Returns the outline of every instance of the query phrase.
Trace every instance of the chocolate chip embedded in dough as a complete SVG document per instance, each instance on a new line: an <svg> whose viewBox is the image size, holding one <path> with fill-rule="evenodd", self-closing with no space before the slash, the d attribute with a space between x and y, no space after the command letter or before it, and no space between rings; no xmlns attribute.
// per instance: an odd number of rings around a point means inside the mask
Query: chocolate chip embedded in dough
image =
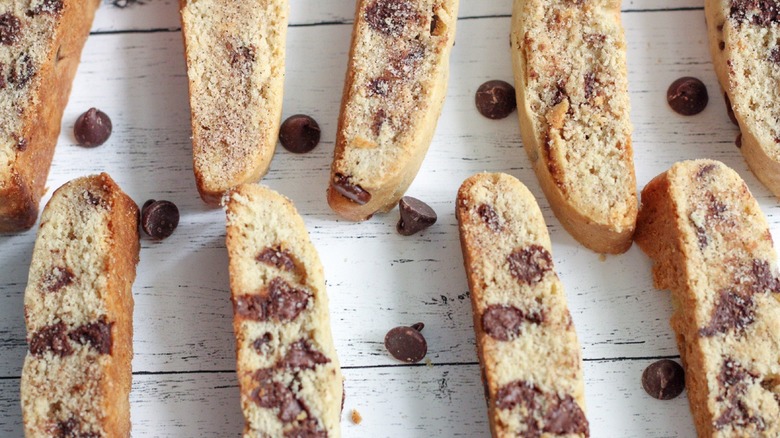
<svg viewBox="0 0 780 438"><path fill-rule="evenodd" d="M22 38L21 26L21 22L19 18L13 14L9 13L0 14L0 44L8 46L16 44Z"/></svg>
<svg viewBox="0 0 780 438"><path fill-rule="evenodd" d="M44 327L33 334L29 342L29 347L30 353L36 356L40 356L49 351L61 357L72 355L73 351L68 338L67 329L63 322Z"/></svg>
<svg viewBox="0 0 780 438"><path fill-rule="evenodd" d="M699 330L700 336L709 337L729 332L733 330L739 332L743 330L754 322L755 318L755 303L752 295L741 293L728 289L722 289L715 301L715 305L712 311L710 323Z"/></svg>
<svg viewBox="0 0 780 438"><path fill-rule="evenodd" d="M273 248L269 247L261 251L256 258L257 261L277 268L286 271L294 271L296 266L294 261L290 254L280 248Z"/></svg>
<svg viewBox="0 0 780 438"><path fill-rule="evenodd" d="M360 205L364 205L371 200L371 194L358 185L350 183L350 177L337 173L331 183L331 188L347 199Z"/></svg>
<svg viewBox="0 0 780 438"><path fill-rule="evenodd" d="M546 273L552 270L553 266L552 258L549 252L543 247L539 245L532 245L512 252L507 258L511 274L522 283L532 285L541 281Z"/></svg>
<svg viewBox="0 0 780 438"><path fill-rule="evenodd" d="M67 267L57 266L51 269L53 270L43 278L43 284L48 292L57 292L64 287L72 284L75 277L72 270Z"/></svg>
<svg viewBox="0 0 780 438"><path fill-rule="evenodd" d="M413 2L406 0L375 0L366 7L364 17L370 28L385 35L396 37L400 36L409 25L420 20L420 15Z"/></svg>
<svg viewBox="0 0 780 438"><path fill-rule="evenodd" d="M113 324L108 322L104 317L97 321L80 326L70 332L69 337L72 341L82 345L88 345L95 349L99 354L111 354L113 342L111 331Z"/></svg>
<svg viewBox="0 0 780 438"><path fill-rule="evenodd" d="M501 221L497 213L490 205L486 204L481 204L477 209L477 213L481 218L486 225L490 229L494 232L499 232L502 228Z"/></svg>
<svg viewBox="0 0 780 438"><path fill-rule="evenodd" d="M271 282L268 289L269 294L267 308L267 317L276 319L280 321L290 321L295 319L308 305L311 298L311 294L302 289L295 288L279 277L275 277Z"/></svg>
<svg viewBox="0 0 780 438"><path fill-rule="evenodd" d="M322 353L316 350L310 343L302 339L291 345L288 351L280 364L286 368L296 370L313 369L318 365L329 363L331 360Z"/></svg>

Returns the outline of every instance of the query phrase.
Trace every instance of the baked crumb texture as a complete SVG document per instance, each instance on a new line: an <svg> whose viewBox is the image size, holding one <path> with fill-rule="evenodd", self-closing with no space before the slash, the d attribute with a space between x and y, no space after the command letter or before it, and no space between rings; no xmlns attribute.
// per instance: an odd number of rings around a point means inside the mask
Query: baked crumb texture
<svg viewBox="0 0 780 438"><path fill-rule="evenodd" d="M749 166L760 181L776 195L780 197L780 91L780 2L773 0L706 0L705 5L710 48L718 79L728 98L741 131L741 150Z"/></svg>
<svg viewBox="0 0 780 438"><path fill-rule="evenodd" d="M7 0L0 3L0 100L0 203L0 232L20 231L34 226L38 213L38 204L45 191L45 184L61 124L62 113L68 99L73 78L76 72L84 43L88 35L99 0Z"/></svg>
<svg viewBox="0 0 780 438"><path fill-rule="evenodd" d="M776 255L767 223L756 201L737 173L717 161L697 160L677 163L649 183L643 191L635 241L653 260L654 285L660 289L671 289L676 307L671 319L685 369L687 392L699 437L780 437L780 310Z"/></svg>
<svg viewBox="0 0 780 438"><path fill-rule="evenodd" d="M585 411L581 352L562 286L555 272L550 249L551 245L543 217L533 196L524 185L512 176L499 173L485 173L472 176L464 182L458 193L456 208L463 254L473 307L474 325L492 433L494 437L535 437L546 436L587 437L590 433Z"/></svg>
<svg viewBox="0 0 780 438"><path fill-rule="evenodd" d="M319 257L309 238L303 222L290 201L272 190L253 184L245 184L228 193L225 201L227 213L227 244L237 352L237 370L240 386L242 407L246 421L244 437L321 437L338 438L340 434L340 416L343 398L342 377L331 333L323 272Z"/></svg>
<svg viewBox="0 0 780 438"><path fill-rule="evenodd" d="M415 177L431 142L444 100L448 81L449 57L454 42L458 0L360 0L357 5L350 57L345 84L328 196L328 201L333 211L350 220L365 220L378 211L388 211L395 206Z"/></svg>
<svg viewBox="0 0 780 438"><path fill-rule="evenodd" d="M129 393L131 388L132 330L133 299L131 289L139 256L138 207L106 174L74 179L57 190L43 211L33 254L24 301L29 350L24 362L21 381L21 399L26 437L130 437Z"/></svg>
<svg viewBox="0 0 780 438"><path fill-rule="evenodd" d="M281 116L285 62L285 47L288 16L288 2L284 0L227 1L223 0L180 0L190 96L194 169L198 189L204 201L216 206L226 191L242 183L257 181L266 173L273 155L278 137Z"/></svg>
<svg viewBox="0 0 780 438"><path fill-rule="evenodd" d="M511 44L519 115L523 143L539 179L541 186L557 217L572 236L588 248L601 253L623 253L630 247L637 213L637 200L633 158L625 53L626 45L620 18L620 0L577 1L573 0L515 0L512 21Z"/></svg>

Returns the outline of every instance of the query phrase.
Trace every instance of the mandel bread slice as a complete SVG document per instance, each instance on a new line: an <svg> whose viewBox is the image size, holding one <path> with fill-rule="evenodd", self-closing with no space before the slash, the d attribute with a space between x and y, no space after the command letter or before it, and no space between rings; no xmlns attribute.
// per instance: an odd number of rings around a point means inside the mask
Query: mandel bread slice
<svg viewBox="0 0 780 438"><path fill-rule="evenodd" d="M632 147L626 63L626 44L620 18L620 1L610 0L577 1L567 0L515 0L512 18L511 44L518 109L523 143L544 192L556 216L571 235L588 248L601 253L623 253L630 247L637 213L637 199Z"/></svg>

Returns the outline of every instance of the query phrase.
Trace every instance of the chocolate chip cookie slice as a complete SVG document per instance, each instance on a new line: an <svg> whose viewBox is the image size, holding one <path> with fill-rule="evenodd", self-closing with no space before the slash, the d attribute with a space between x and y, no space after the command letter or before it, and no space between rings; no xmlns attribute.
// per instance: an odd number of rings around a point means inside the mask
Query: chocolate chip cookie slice
<svg viewBox="0 0 780 438"><path fill-rule="evenodd" d="M30 229L37 219L40 199L46 191L46 181L60 131L63 111L68 100L73 79L80 61L82 49L88 36L99 0L8 0L0 2L0 121L0 225L0 233Z"/></svg>
<svg viewBox="0 0 780 438"><path fill-rule="evenodd" d="M342 400L342 377L330 330L327 298L321 263L305 229L303 221L290 201L269 189L254 185L241 185L226 196L227 221L227 244L237 352L237 370L241 393L241 403L246 422L244 436L303 437L339 437Z"/></svg>
<svg viewBox="0 0 780 438"><path fill-rule="evenodd" d="M473 307L474 325L488 406L491 428L494 437L527 437L552 436L589 437L589 426L584 411L584 391L580 348L568 309L562 285L554 271L549 238L542 214L532 195L522 183L510 175L485 173L472 176L464 182L458 193L456 211L459 224L461 243Z"/></svg>
<svg viewBox="0 0 780 438"><path fill-rule="evenodd" d="M280 128L285 64L285 49L288 14L288 0L251 0L235 1L213 0L179 0L189 83L192 126L193 164L198 190L203 201L216 206L226 191L240 184L257 181L266 173L275 150Z"/></svg>
<svg viewBox="0 0 780 438"><path fill-rule="evenodd" d="M756 201L738 174L720 162L708 160L679 162L649 183L643 191L635 238L638 245L654 260L653 273L656 288L671 290L678 305L671 319L684 365L687 392L699 436L735 437L760 436L780 436L780 312L777 259L767 223Z"/></svg>
<svg viewBox="0 0 780 438"><path fill-rule="evenodd" d="M620 0L515 0L512 21L511 43L518 111L523 143L545 194L556 216L567 231L582 244L595 251L605 253L622 253L630 248L637 212L637 199L632 147L626 62L626 44L620 20Z"/></svg>
<svg viewBox="0 0 780 438"><path fill-rule="evenodd" d="M454 42L458 0L359 0L357 6L350 57L343 97L327 201L334 211L350 220L365 220L378 211L388 211L395 206L415 177L431 142L446 93L450 52Z"/></svg>
<svg viewBox="0 0 780 438"><path fill-rule="evenodd" d="M131 388L132 330L133 299L131 289L139 256L138 207L106 173L74 180L56 190L43 212L33 254L24 301L29 350L24 363L21 381L21 399L26 437L126 437L130 435L129 393Z"/></svg>
<svg viewBox="0 0 780 438"><path fill-rule="evenodd" d="M710 49L718 79L725 93L741 132L737 142L746 161L757 178L776 196L780 197L780 94L778 86L780 82L780 3L776 0L706 0L705 5Z"/></svg>

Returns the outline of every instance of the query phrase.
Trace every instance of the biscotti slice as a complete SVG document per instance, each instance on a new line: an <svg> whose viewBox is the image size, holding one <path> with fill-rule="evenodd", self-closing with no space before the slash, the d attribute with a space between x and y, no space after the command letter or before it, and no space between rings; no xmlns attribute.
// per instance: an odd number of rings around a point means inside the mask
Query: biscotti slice
<svg viewBox="0 0 780 438"><path fill-rule="evenodd" d="M589 425L584 413L584 393L581 351L567 306L563 287L555 272L550 250L551 244L542 214L533 196L523 184L513 177L502 173L485 173L472 176L463 183L458 193L456 208L465 267L471 296L478 353L488 402L488 413L493 437L589 437Z"/></svg>
<svg viewBox="0 0 780 438"><path fill-rule="evenodd" d="M327 201L335 212L350 220L365 220L378 211L388 211L396 205L415 177L431 142L446 94L450 52L454 43L458 0L358 0L348 68L345 83Z"/></svg>
<svg viewBox="0 0 780 438"><path fill-rule="evenodd" d="M281 117L285 63L285 47L288 16L288 0L259 0L239 1L217 0L180 0L181 17L189 82L191 114L194 171L199 192L205 202L217 206L226 190L243 183L257 181L266 173L273 155L278 137Z"/></svg>
<svg viewBox="0 0 780 438"><path fill-rule="evenodd" d="M676 306L671 321L683 362L690 405L699 437L778 437L780 433L780 285L777 274L776 255L767 223L756 201L738 174L720 162L708 160L679 162L649 183L643 191L635 238L637 243L654 261L653 272L655 286L660 289L671 289Z"/></svg>
<svg viewBox="0 0 780 438"><path fill-rule="evenodd" d="M515 0L512 19L511 46L519 116L523 143L544 192L556 216L571 235L588 248L601 253L622 253L630 247L637 213L636 186L633 159L625 53L626 45L620 19L620 0L573 1L569 0Z"/></svg>
<svg viewBox="0 0 780 438"><path fill-rule="evenodd" d="M290 201L272 190L253 184L246 184L234 189L225 198L227 214L227 245L237 351L237 372L240 385L241 403L246 422L244 437L339 437L342 400L342 376L332 338L322 265L300 217Z"/></svg>
<svg viewBox="0 0 780 438"><path fill-rule="evenodd" d="M78 66L83 46L89 32L99 0L19 0L0 2L0 232L20 231L32 227L37 219L40 200L45 191L45 185L60 130L62 114L70 93L72 81Z"/></svg>
<svg viewBox="0 0 780 438"><path fill-rule="evenodd" d="M773 0L752 1L744 0L706 0L705 5L710 49L718 79L728 98L741 131L741 151L753 173L776 196L780 197L780 2Z"/></svg>
<svg viewBox="0 0 780 438"><path fill-rule="evenodd" d="M132 332L133 300L131 289L139 256L138 207L106 173L73 180L55 191L43 212L33 254L24 300L29 349L23 367L21 382L21 399L26 437L130 437L129 395L131 387Z"/></svg>

